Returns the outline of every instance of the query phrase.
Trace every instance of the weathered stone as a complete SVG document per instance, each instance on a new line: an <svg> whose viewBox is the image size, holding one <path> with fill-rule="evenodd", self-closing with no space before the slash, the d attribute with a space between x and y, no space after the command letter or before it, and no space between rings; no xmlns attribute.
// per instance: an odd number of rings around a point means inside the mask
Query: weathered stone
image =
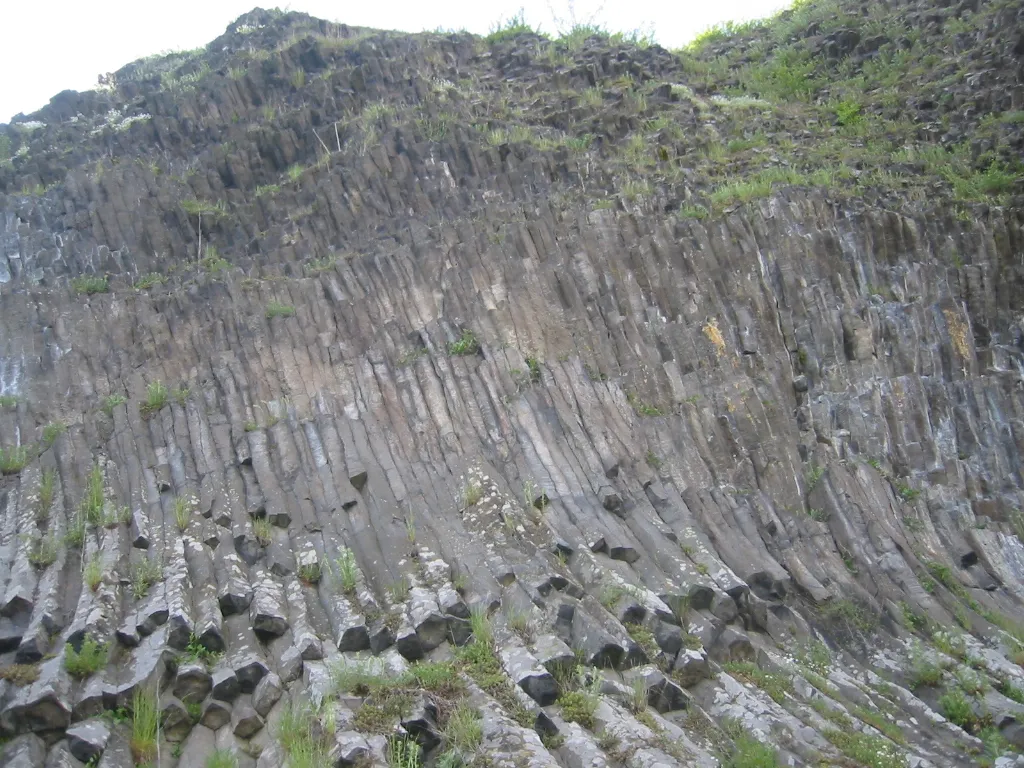
<svg viewBox="0 0 1024 768"><path fill-rule="evenodd" d="M265 717L280 698L283 691L283 685L281 680L275 673L271 672L258 682L252 696L252 706L260 716Z"/></svg>
<svg viewBox="0 0 1024 768"><path fill-rule="evenodd" d="M524 648L516 646L508 646L500 649L500 656L506 672L513 681L535 701L541 706L546 706L554 703L558 694L558 687L552 674L544 668L530 652Z"/></svg>
<svg viewBox="0 0 1024 768"><path fill-rule="evenodd" d="M204 704L200 720L200 724L209 729L215 731L219 729L230 722L231 718L231 709L230 705L217 699L211 698Z"/></svg>
<svg viewBox="0 0 1024 768"><path fill-rule="evenodd" d="M219 667L212 672L211 679L212 686L211 693L213 698L223 701L230 702L237 698L241 691L238 678L234 670L229 668Z"/></svg>
<svg viewBox="0 0 1024 768"><path fill-rule="evenodd" d="M231 723L232 731L236 737L243 739L249 739L264 727L264 720L249 703L241 700L234 705L231 715Z"/></svg>
<svg viewBox="0 0 1024 768"><path fill-rule="evenodd" d="M194 724L191 716L185 704L174 696L164 695L160 705L160 717L161 731L165 738L173 742L183 741L188 735Z"/></svg>
<svg viewBox="0 0 1024 768"><path fill-rule="evenodd" d="M108 722L100 719L79 722L67 730L66 735L70 752L79 761L87 763L99 757L105 749L110 735L110 727Z"/></svg>
<svg viewBox="0 0 1024 768"><path fill-rule="evenodd" d="M198 703L204 700L213 687L213 680L204 663L198 662L182 664L178 669L173 686L173 695L186 703Z"/></svg>

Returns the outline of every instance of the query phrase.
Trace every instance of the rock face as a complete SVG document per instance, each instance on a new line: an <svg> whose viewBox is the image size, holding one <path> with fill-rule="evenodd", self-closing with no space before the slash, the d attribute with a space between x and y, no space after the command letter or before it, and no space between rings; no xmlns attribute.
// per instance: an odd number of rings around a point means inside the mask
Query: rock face
<svg viewBox="0 0 1024 768"><path fill-rule="evenodd" d="M710 765L741 724L736 762L760 740L786 765L844 764L870 752L877 767L973 765L981 749L1019 749L1024 696L1024 511L1024 228L1017 166L1000 164L1019 118L993 112L1024 103L1020 82L982 73L955 126L983 137L960 154L962 184L928 187L929 201L858 169L846 188L799 181L755 195L722 186L782 139L793 110L822 153L861 135L814 104L769 104L745 78L746 101L685 85L715 63L599 36L578 44L532 36L394 35L256 9L200 53L131 63L89 94L63 93L32 118L0 128L0 727L4 765L41 765L47 752L126 765L147 756L121 720L101 713L153 703L163 749L199 761L217 749L237 753L241 765L280 765L297 742L279 735L288 722L323 763L386 762L398 723L429 754L479 752L520 765ZM832 23L822 9L779 21L816 66L892 60L891 43ZM948 28L970 25L978 50L996 50L1022 19L1017 3L974 2L933 10ZM736 157L719 177L691 170L688 152ZM755 59L771 30L714 47ZM447 717L476 718L478 736L451 744ZM937 173L921 148L905 162L913 173ZM756 110L775 134L752 138ZM95 669L75 666L99 642Z"/></svg>

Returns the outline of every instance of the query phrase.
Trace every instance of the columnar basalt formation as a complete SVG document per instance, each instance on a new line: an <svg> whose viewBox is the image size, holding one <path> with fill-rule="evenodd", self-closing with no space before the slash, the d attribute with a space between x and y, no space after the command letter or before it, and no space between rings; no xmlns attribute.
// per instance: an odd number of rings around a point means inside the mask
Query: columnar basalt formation
<svg viewBox="0 0 1024 768"><path fill-rule="evenodd" d="M976 157L982 202L921 159L919 180L885 185L865 168L854 174L768 180L767 194L743 196L701 162L730 151L729 180L788 165L771 148L793 138L816 147L805 109L694 82L727 48L747 57L760 29L691 57L602 35L551 42L537 35L396 34L256 9L202 51L132 63L89 93L64 92L38 113L0 128L8 159L0 165L0 595L0 730L4 765L409 765L402 758L509 766L809 765L924 766L1012 765L1024 743L1024 478L1024 288L1024 223L1012 155L1024 92L1005 70L948 106L961 137L1007 125ZM978 3L922 15L926 40L966 23L961 53L1011 50L1020 3ZM817 57L871 62L898 42L822 29L797 36ZM861 5L871 18L927 9ZM858 144L843 119L820 132ZM757 121L771 136L732 140Z"/></svg>

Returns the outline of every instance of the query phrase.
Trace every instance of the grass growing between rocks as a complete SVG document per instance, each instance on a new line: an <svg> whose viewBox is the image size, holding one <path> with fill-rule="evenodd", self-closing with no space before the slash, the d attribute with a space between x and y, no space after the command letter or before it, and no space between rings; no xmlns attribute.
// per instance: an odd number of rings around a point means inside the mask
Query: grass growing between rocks
<svg viewBox="0 0 1024 768"><path fill-rule="evenodd" d="M104 667L108 658L109 645L100 643L87 634L77 652L69 642L65 647L64 666L70 676L81 679L88 677Z"/></svg>
<svg viewBox="0 0 1024 768"><path fill-rule="evenodd" d="M904 768L908 765L905 753L895 745L883 738L848 730L827 729L824 733L825 737L846 757L867 768Z"/></svg>
<svg viewBox="0 0 1024 768"><path fill-rule="evenodd" d="M470 676L476 683L502 706L507 715L524 728L534 728L534 718L526 707L520 702L515 693L513 685L503 671L494 642L493 630L489 618L484 610L477 609L472 612L470 618L472 634L472 640L458 651L458 659L464 672Z"/></svg>
<svg viewBox="0 0 1024 768"><path fill-rule="evenodd" d="M223 749L219 749L209 755L204 764L204 768L237 768L238 764L237 758L231 750Z"/></svg>
<svg viewBox="0 0 1024 768"><path fill-rule="evenodd" d="M0 472L4 475L12 475L20 473L30 460L30 453L27 446L13 446L8 448L0 448Z"/></svg>
<svg viewBox="0 0 1024 768"><path fill-rule="evenodd" d="M40 675L38 666L34 664L13 664L6 667L0 668L0 679L5 680L18 687L23 687L31 684L38 680Z"/></svg>
<svg viewBox="0 0 1024 768"><path fill-rule="evenodd" d="M330 748L327 731L319 722L319 713L308 705L301 706L293 702L283 713L277 731L277 738L287 758L288 764L291 768L319 768L328 764L328 756Z"/></svg>
<svg viewBox="0 0 1024 768"><path fill-rule="evenodd" d="M728 662L723 665L723 669L738 680L750 683L761 689L774 701L780 704L784 702L787 696L793 693L792 679L788 676L766 672L752 662Z"/></svg>
<svg viewBox="0 0 1024 768"><path fill-rule="evenodd" d="M141 414L145 419L157 413L168 403L169 397L169 392L165 384L158 380L148 384L146 398L139 409Z"/></svg>
<svg viewBox="0 0 1024 768"><path fill-rule="evenodd" d="M152 762L156 757L159 720L159 708L156 692L140 687L134 690L131 711L132 726L130 741L130 748L136 766Z"/></svg>

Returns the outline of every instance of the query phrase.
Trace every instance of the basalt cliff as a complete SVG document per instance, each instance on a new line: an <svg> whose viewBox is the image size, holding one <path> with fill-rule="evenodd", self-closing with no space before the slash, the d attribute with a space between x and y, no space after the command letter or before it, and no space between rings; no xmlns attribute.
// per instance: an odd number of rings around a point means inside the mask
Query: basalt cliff
<svg viewBox="0 0 1024 768"><path fill-rule="evenodd" d="M897 768L1024 765L1024 172L1024 6L1016 0L811 0L762 23L723 27L682 52L582 25L545 37L515 19L488 35L382 32L256 8L203 49L139 60L0 128L0 731L2 766L315 768L346 765L522 768L855 766Z"/></svg>

